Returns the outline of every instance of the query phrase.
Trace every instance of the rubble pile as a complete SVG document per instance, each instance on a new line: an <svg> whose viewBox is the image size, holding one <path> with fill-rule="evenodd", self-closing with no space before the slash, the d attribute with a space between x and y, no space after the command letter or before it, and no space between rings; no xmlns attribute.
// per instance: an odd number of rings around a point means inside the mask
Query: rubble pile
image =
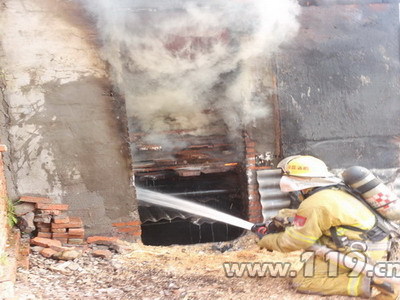
<svg viewBox="0 0 400 300"><path fill-rule="evenodd" d="M54 204L51 199L42 197L22 196L19 201L19 204L15 206L16 214L20 221L20 227L23 232L34 235L38 237L56 240L62 243L75 244L83 244L85 232L84 231L82 219L77 217L70 217L66 214L70 206L66 204Z"/></svg>
<svg viewBox="0 0 400 300"><path fill-rule="evenodd" d="M114 237L93 236L95 237L89 237L86 245L81 245L63 244L60 240L37 237L31 239L32 251L34 253L39 253L46 258L50 258L63 261L75 260L85 254L90 254L91 256L106 259L111 259L114 254L124 252L126 248L126 243Z"/></svg>
<svg viewBox="0 0 400 300"><path fill-rule="evenodd" d="M74 260L84 255L88 255L102 259L108 259L112 258L113 254L122 252L126 246L124 242L115 237L95 236L89 238L85 241L85 232L81 218L68 216L67 212L69 207L67 204L54 204L51 199L42 197L22 196L15 208L15 212L19 220L18 226L24 234L32 237L30 240L31 249L33 253L40 253L44 258L66 261Z"/></svg>

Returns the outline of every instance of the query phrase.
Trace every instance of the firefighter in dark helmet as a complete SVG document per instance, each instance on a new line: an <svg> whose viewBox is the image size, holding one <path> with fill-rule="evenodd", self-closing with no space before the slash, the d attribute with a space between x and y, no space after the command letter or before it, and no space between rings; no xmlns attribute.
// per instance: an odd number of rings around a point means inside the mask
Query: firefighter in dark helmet
<svg viewBox="0 0 400 300"><path fill-rule="evenodd" d="M283 232L265 235L259 242L260 247L275 251L288 252L309 248L313 244L317 243L350 255L357 256L356 259L365 260L369 263L387 260L389 241L388 234L376 229L377 217L362 202L352 195L339 187L341 180L328 171L327 165L323 161L311 156L291 156L280 162L278 166L283 170L283 174L280 185L282 191L294 194L301 202L294 216L293 226L289 226ZM334 268L321 258L312 256L304 265L293 280L293 286L298 292L311 294L328 295L342 295L366 297L371 297L372 287L377 288L380 292L375 299L396 299L399 289L391 284L374 282L374 280L362 274L352 275L352 270L342 266ZM370 238L370 234L373 230L375 237ZM337 274L330 274L333 270Z"/></svg>

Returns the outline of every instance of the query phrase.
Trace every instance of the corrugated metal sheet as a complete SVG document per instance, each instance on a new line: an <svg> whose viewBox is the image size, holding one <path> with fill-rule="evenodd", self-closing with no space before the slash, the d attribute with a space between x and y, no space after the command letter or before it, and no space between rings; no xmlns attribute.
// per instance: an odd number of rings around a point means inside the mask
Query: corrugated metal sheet
<svg viewBox="0 0 400 300"><path fill-rule="evenodd" d="M281 169L270 169L268 170L257 170L257 179L259 187L260 199L262 207L262 212L264 219L275 216L280 209L287 208L290 206L290 199L287 193L282 193L280 190L279 183L281 176ZM398 170L379 170L373 169L373 173L386 183L388 182L388 178L392 178L392 183L388 183L389 186L394 189L395 193L400 197L400 176L395 175ZM336 174L340 174L344 171L341 169L336 169ZM396 178L393 182L393 176L396 176Z"/></svg>
<svg viewBox="0 0 400 300"><path fill-rule="evenodd" d="M276 215L280 209L287 208L290 206L290 199L287 193L282 193L280 190L279 184L281 176L281 169L270 169L266 170L257 170L257 179L259 187L260 199L262 207L262 213L265 221L268 218Z"/></svg>
<svg viewBox="0 0 400 300"><path fill-rule="evenodd" d="M394 189L398 197L400 197L400 176L398 176L395 181L394 184Z"/></svg>
<svg viewBox="0 0 400 300"><path fill-rule="evenodd" d="M149 222L158 222L162 220L173 222L176 219L186 219L196 224L210 223L214 223L217 221L204 218L192 214L163 207L156 206L152 206L139 200L139 213L142 223Z"/></svg>

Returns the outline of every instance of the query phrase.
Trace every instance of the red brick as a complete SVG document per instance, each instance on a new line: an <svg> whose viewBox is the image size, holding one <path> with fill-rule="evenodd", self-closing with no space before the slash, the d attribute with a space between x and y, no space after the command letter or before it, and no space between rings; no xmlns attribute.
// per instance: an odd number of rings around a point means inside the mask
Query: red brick
<svg viewBox="0 0 400 300"><path fill-rule="evenodd" d="M53 219L53 223L58 224L65 224L70 222L70 218L68 216L62 215L58 215L60 216L54 216Z"/></svg>
<svg viewBox="0 0 400 300"><path fill-rule="evenodd" d="M39 228L40 231L38 232L46 233L50 233L51 232L50 228Z"/></svg>
<svg viewBox="0 0 400 300"><path fill-rule="evenodd" d="M69 230L68 228L68 233L71 235L80 235L84 234L85 230L84 232L84 228L70 228Z"/></svg>
<svg viewBox="0 0 400 300"><path fill-rule="evenodd" d="M259 200L252 200L250 201L249 202L249 206L250 210L252 208L260 207L261 209L261 204Z"/></svg>
<svg viewBox="0 0 400 300"><path fill-rule="evenodd" d="M20 199L21 202L26 202L39 204L38 203L44 204L48 204L52 203L52 200L48 198L44 197L26 196L21 196Z"/></svg>
<svg viewBox="0 0 400 300"><path fill-rule="evenodd" d="M248 216L249 221L253 223L261 223L263 221L263 217L260 215L256 216L256 215L252 216Z"/></svg>
<svg viewBox="0 0 400 300"><path fill-rule="evenodd" d="M253 141L246 141L245 145L247 146L245 147L255 147L256 145L257 144Z"/></svg>
<svg viewBox="0 0 400 300"><path fill-rule="evenodd" d="M51 232L56 233L66 233L67 231L67 229L65 228L53 228L52 227Z"/></svg>
<svg viewBox="0 0 400 300"><path fill-rule="evenodd" d="M69 206L68 204L53 204L41 203L37 203L36 206L37 209L46 210L59 210L64 211L68 210Z"/></svg>
<svg viewBox="0 0 400 300"><path fill-rule="evenodd" d="M262 215L262 214L261 210L256 210L252 211L249 211L248 214L249 217L259 216Z"/></svg>
<svg viewBox="0 0 400 300"><path fill-rule="evenodd" d="M129 226L134 226L141 225L141 222L138 220L134 221L124 222L113 223L112 226L116 227Z"/></svg>
<svg viewBox="0 0 400 300"><path fill-rule="evenodd" d="M57 253L58 252L50 248L45 248L41 250L40 253L43 256L47 258L51 258L53 255Z"/></svg>
<svg viewBox="0 0 400 300"><path fill-rule="evenodd" d="M257 207L258 206L252 206L254 207L250 207L248 211L249 211L249 214L260 214L262 212L262 208L261 206Z"/></svg>
<svg viewBox="0 0 400 300"><path fill-rule="evenodd" d="M249 196L252 196L254 199L254 197L258 197L259 196L258 192L253 190L254 191L249 191Z"/></svg>
<svg viewBox="0 0 400 300"><path fill-rule="evenodd" d="M119 239L115 237L97 236L91 236L93 237L88 237L87 242L88 243L93 243L103 245L109 245L114 243Z"/></svg>
<svg viewBox="0 0 400 300"><path fill-rule="evenodd" d="M38 232L37 237L43 238L47 238L51 239L52 237L52 233L48 232Z"/></svg>
<svg viewBox="0 0 400 300"><path fill-rule="evenodd" d="M71 239L84 239L84 234L74 235L69 234L68 238Z"/></svg>
<svg viewBox="0 0 400 300"><path fill-rule="evenodd" d="M252 195L259 196L259 194L258 189L252 188L254 187L249 187L248 191L249 195Z"/></svg>
<svg viewBox="0 0 400 300"><path fill-rule="evenodd" d="M140 226L134 226L130 227L127 227L117 228L117 232L122 233L129 233L134 232L141 231L141 230Z"/></svg>
<svg viewBox="0 0 400 300"><path fill-rule="evenodd" d="M51 223L51 230L53 231L55 229L59 229L76 228L80 228L82 225L79 223L73 223L69 222L71 223L65 223L59 224Z"/></svg>
<svg viewBox="0 0 400 300"><path fill-rule="evenodd" d="M260 206L255 206L249 207L249 212L261 212L262 208L261 204Z"/></svg>
<svg viewBox="0 0 400 300"><path fill-rule="evenodd" d="M249 203L255 202L259 202L260 198L259 196L253 195L249 195L248 199L249 201Z"/></svg>
<svg viewBox="0 0 400 300"><path fill-rule="evenodd" d="M260 202L258 201L252 201L250 202L249 203L249 208L262 208L262 206Z"/></svg>
<svg viewBox="0 0 400 300"><path fill-rule="evenodd" d="M80 223L82 226L81 227L83 226L83 222L81 218L79 217L70 217L70 222L73 223Z"/></svg>
<svg viewBox="0 0 400 300"><path fill-rule="evenodd" d="M52 236L53 239L58 238L67 238L69 237L68 233L53 233Z"/></svg>
<svg viewBox="0 0 400 300"><path fill-rule="evenodd" d="M137 237L141 236L141 231L134 231L136 232L132 232L126 233L132 236L136 236Z"/></svg>
<svg viewBox="0 0 400 300"><path fill-rule="evenodd" d="M261 223L263 220L263 218L259 216L260 217L257 217L249 218L249 222L256 223Z"/></svg>
<svg viewBox="0 0 400 300"><path fill-rule="evenodd" d="M249 221L253 223L261 223L263 220L263 216L261 215L256 215L252 216L248 216Z"/></svg>
<svg viewBox="0 0 400 300"><path fill-rule="evenodd" d="M52 229L57 228L79 228L83 227L83 223L81 219L81 218L74 217L70 217L70 221L69 223L65 223L59 224L52 223L51 226Z"/></svg>
<svg viewBox="0 0 400 300"><path fill-rule="evenodd" d="M31 244L43 247L49 247L53 245L56 246L61 246L61 243L58 241L46 238L34 237L36 238L31 239Z"/></svg>
<svg viewBox="0 0 400 300"><path fill-rule="evenodd" d="M68 238L54 237L53 236L53 240L55 240L65 244L66 243L68 243Z"/></svg>
<svg viewBox="0 0 400 300"><path fill-rule="evenodd" d="M257 155L256 151L253 149L246 149L246 156L247 158L254 157L254 159Z"/></svg>

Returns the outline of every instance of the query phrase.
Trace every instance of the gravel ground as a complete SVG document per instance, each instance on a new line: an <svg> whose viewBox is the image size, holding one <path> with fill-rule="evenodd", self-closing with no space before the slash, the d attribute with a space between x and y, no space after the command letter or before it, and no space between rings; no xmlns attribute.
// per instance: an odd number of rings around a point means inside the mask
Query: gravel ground
<svg viewBox="0 0 400 300"><path fill-rule="evenodd" d="M257 248L252 238L246 236L232 243L203 244L188 246L154 247L138 244L130 244L127 252L120 254L115 254L109 259L95 258L88 252L73 261L62 262L51 259L47 259L38 254L32 253L30 259L32 268L28 271L18 270L16 289L18 299L175 299L319 299L352 299L347 297L323 297L297 294L290 287L290 280L286 278L255 277L227 278L222 267L223 262L273 262L284 261L291 262L294 269L299 268L298 257L299 253L287 255L267 252Z"/></svg>

